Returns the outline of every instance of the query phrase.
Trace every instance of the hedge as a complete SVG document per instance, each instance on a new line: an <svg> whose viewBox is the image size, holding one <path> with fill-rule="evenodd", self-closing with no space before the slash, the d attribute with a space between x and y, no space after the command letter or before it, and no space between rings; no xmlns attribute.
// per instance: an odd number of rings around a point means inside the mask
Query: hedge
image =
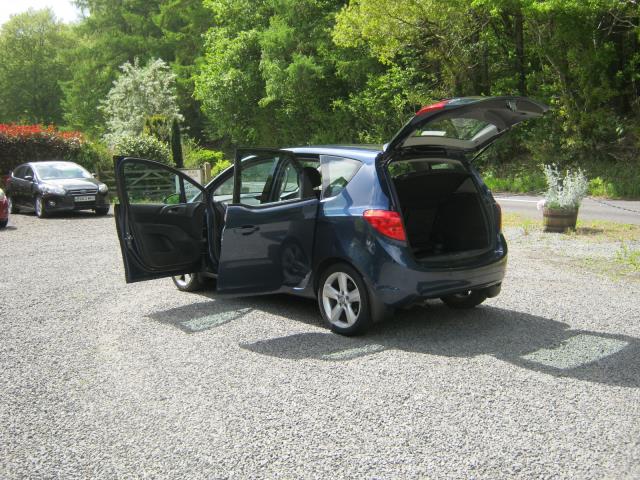
<svg viewBox="0 0 640 480"><path fill-rule="evenodd" d="M53 126L29 125L0 124L0 175L7 174L19 164L32 161L57 160L66 160L78 163L90 170L102 165L106 165L109 161L109 154L105 148L90 142L79 132L63 132L58 130Z"/></svg>
<svg viewBox="0 0 640 480"><path fill-rule="evenodd" d="M167 164L171 164L171 154L167 145L153 136L144 134L142 135L128 135L117 137L113 146L113 151L115 155L137 157L156 161Z"/></svg>

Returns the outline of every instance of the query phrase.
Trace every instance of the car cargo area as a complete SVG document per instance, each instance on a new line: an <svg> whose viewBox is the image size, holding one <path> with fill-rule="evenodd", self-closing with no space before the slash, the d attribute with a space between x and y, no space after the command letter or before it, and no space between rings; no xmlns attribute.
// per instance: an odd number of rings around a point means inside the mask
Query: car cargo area
<svg viewBox="0 0 640 480"><path fill-rule="evenodd" d="M460 163L455 161L430 161L399 162L389 168L394 183L405 225L408 241L417 260L434 259L439 256L452 255L461 256L478 254L488 249L490 245L489 230L477 188L470 175Z"/></svg>

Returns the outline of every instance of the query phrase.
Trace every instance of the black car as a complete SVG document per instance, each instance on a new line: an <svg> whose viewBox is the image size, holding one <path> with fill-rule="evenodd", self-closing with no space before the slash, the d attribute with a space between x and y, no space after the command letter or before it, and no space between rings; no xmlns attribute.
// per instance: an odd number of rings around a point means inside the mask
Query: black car
<svg viewBox="0 0 640 480"><path fill-rule="evenodd" d="M14 169L9 178L6 193L9 199L11 213L18 213L22 210L35 211L36 215L41 218L55 212L60 212L78 210L93 210L99 215L105 215L109 212L110 203L107 186L96 179L85 169L76 163L64 161L40 161L23 164Z"/></svg>

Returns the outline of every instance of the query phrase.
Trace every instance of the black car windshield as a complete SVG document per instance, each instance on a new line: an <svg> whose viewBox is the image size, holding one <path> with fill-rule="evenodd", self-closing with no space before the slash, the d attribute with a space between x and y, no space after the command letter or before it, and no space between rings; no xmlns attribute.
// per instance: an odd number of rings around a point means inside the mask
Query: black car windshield
<svg viewBox="0 0 640 480"><path fill-rule="evenodd" d="M33 167L36 171L39 178L43 180L65 179L88 178L92 178L92 175L87 170L76 164L68 162L58 162L52 163L46 162L48 163L34 164Z"/></svg>

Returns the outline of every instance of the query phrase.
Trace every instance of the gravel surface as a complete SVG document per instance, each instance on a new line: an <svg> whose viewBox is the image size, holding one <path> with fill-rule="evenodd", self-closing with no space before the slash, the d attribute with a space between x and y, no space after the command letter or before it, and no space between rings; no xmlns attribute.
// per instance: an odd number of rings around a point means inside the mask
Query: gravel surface
<svg viewBox="0 0 640 480"><path fill-rule="evenodd" d="M537 238L513 234L509 272L501 295L470 312L451 311L435 300L427 307L402 312L364 337L353 339L338 337L321 326L315 302L279 295L232 300L217 299L214 293L197 294L179 293L169 279L125 285L113 219L82 214L43 220L27 215L13 215L10 228L0 232L0 322L0 478L439 478L640 478L640 282L596 275L571 262L568 253L583 247L578 239L554 242L545 250Z"/></svg>

